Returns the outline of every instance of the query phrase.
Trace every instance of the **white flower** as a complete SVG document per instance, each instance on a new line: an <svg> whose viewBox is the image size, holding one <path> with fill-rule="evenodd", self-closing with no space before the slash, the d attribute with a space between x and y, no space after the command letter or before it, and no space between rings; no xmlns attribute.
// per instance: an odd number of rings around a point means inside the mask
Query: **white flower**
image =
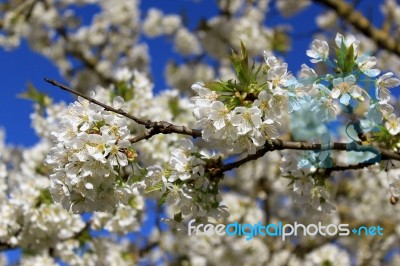
<svg viewBox="0 0 400 266"><path fill-rule="evenodd" d="M268 80L270 81L269 86L270 90L277 90L285 88L290 86L294 84L296 80L295 79L290 73L287 69L287 64L285 63L280 66L274 67L268 70L267 77Z"/></svg>
<svg viewBox="0 0 400 266"><path fill-rule="evenodd" d="M209 114L210 109L213 102L216 101L219 96L215 91L212 91L205 87L203 83L195 83L197 84L193 84L191 88L199 95L191 98L191 101L194 102L194 107L193 112L194 116L198 119L206 118Z"/></svg>
<svg viewBox="0 0 400 266"><path fill-rule="evenodd" d="M310 5L311 2L308 0L278 0L276 4L278 9L283 16L291 16L309 5Z"/></svg>
<svg viewBox="0 0 400 266"><path fill-rule="evenodd" d="M275 116L279 118L282 116L282 113L285 113L286 110L288 105L288 100L285 91L281 89L276 89L273 91L273 95L270 104L272 108L272 111Z"/></svg>
<svg viewBox="0 0 400 266"><path fill-rule="evenodd" d="M236 107L233 111L233 115L231 120L232 124L233 125L238 128L238 133L244 135L250 131L254 128L259 128L261 124L262 120L261 119L262 112L261 111L258 107L254 106L250 108L242 107Z"/></svg>
<svg viewBox="0 0 400 266"><path fill-rule="evenodd" d="M106 143L110 146L110 150L109 155L107 159L110 163L111 165L118 166L116 165L124 166L128 165L128 161L126 153L125 154L122 150L127 148L132 144L127 140L121 140L116 143L114 143L114 141Z"/></svg>
<svg viewBox="0 0 400 266"><path fill-rule="evenodd" d="M225 127L227 119L229 121L231 117L229 110L222 102L218 101L214 101L211 105L211 111L210 109L209 119L213 120L213 124L216 129L219 130Z"/></svg>
<svg viewBox="0 0 400 266"><path fill-rule="evenodd" d="M400 180L398 175L397 177L393 178L395 179L390 182L390 190L392 194L396 197L399 197L400 195Z"/></svg>
<svg viewBox="0 0 400 266"><path fill-rule="evenodd" d="M188 179L193 178L204 175L204 168L205 162L199 158L192 154L197 152L197 147L193 145L191 141L187 139L183 139L179 148L171 152L170 167L171 165L172 172L168 180L169 182L173 182L178 179L184 181Z"/></svg>
<svg viewBox="0 0 400 266"><path fill-rule="evenodd" d="M258 97L259 98L254 101L253 105L259 108L262 112L264 117L270 117L273 112L272 111L271 103L272 95L266 91L264 90L259 93Z"/></svg>
<svg viewBox="0 0 400 266"><path fill-rule="evenodd" d="M182 23L181 18L179 15L167 15L163 17L162 22L163 30L165 34L170 35L174 33L178 30Z"/></svg>
<svg viewBox="0 0 400 266"><path fill-rule="evenodd" d="M109 140L108 135L89 134L87 138L87 141L86 146L88 154L94 158L94 159L104 163L107 161L106 157L107 157L110 150L111 150L106 143L111 140Z"/></svg>
<svg viewBox="0 0 400 266"><path fill-rule="evenodd" d="M390 99L390 93L388 89L396 87L400 85L400 80L394 77L392 72L388 72L383 75L376 80L376 88L375 92L376 94L376 98L381 101L378 102L381 104L388 103Z"/></svg>
<svg viewBox="0 0 400 266"><path fill-rule="evenodd" d="M319 93L318 96L320 97L316 97L313 101L316 105L311 108L311 111L315 111L318 119L320 119L323 121L333 121L336 117L337 111L338 113L337 108L334 104L332 94L332 92L322 84L318 84L317 88L319 89Z"/></svg>
<svg viewBox="0 0 400 266"><path fill-rule="evenodd" d="M327 11L323 13L318 15L316 19L316 23L320 29L327 29L335 27L337 23L337 16L335 12L333 11Z"/></svg>
<svg viewBox="0 0 400 266"><path fill-rule="evenodd" d="M299 77L300 77L299 82L306 88L312 89L314 84L318 78L318 76L314 70L306 65L307 64L302 64L301 67L301 71Z"/></svg>
<svg viewBox="0 0 400 266"><path fill-rule="evenodd" d="M21 266L39 266L43 265L50 266L57 266L59 265L54 258L45 252L40 253L35 255L26 255L22 256L21 262L18 264Z"/></svg>
<svg viewBox="0 0 400 266"><path fill-rule="evenodd" d="M274 121L271 119L266 119L266 120L262 122L259 129L253 129L253 131L251 135L251 138L254 144L258 147L259 147L263 146L268 139L273 139L279 136L279 134L276 129L274 125Z"/></svg>
<svg viewBox="0 0 400 266"><path fill-rule="evenodd" d="M100 119L99 114L101 108L98 106L89 102L89 101L83 98L78 97L78 102L71 104L69 109L68 116L70 117L70 121L72 125L76 130L77 127L81 131L85 131L89 129L94 123Z"/></svg>
<svg viewBox="0 0 400 266"><path fill-rule="evenodd" d="M398 135L396 134L400 133L400 118L396 117L396 115L392 113L392 114L389 115L386 123L385 124L386 129L388 129L389 133L392 135Z"/></svg>
<svg viewBox="0 0 400 266"><path fill-rule="evenodd" d="M143 23L143 31L147 36L151 37L155 37L160 35L163 34L163 30L161 26L162 25L162 21L163 13L159 10L154 8L150 8L145 19Z"/></svg>
<svg viewBox="0 0 400 266"><path fill-rule="evenodd" d="M139 208L137 209L130 206L125 206L121 204L117 208L115 214L100 212L95 212L92 221L93 228L97 230L101 230L103 228L111 232L121 234L119 235L124 235L130 232L136 231L140 229L140 225L141 211L144 208Z"/></svg>
<svg viewBox="0 0 400 266"><path fill-rule="evenodd" d="M342 41L346 47L347 48L351 47L349 46L353 44L354 50L356 50L360 42L360 41L355 38L355 36L351 35L347 35L346 37L339 33L338 32L335 38L335 42L338 47L341 48Z"/></svg>
<svg viewBox="0 0 400 266"><path fill-rule="evenodd" d="M195 34L192 33L185 28L180 28L176 33L174 42L175 50L179 52L180 54L185 55L197 55L201 53L202 49L200 43Z"/></svg>
<svg viewBox="0 0 400 266"><path fill-rule="evenodd" d="M120 68L116 70L114 75L116 80L122 82L120 81L125 81L125 82L131 79L133 75L129 68L123 67L125 68Z"/></svg>
<svg viewBox="0 0 400 266"><path fill-rule="evenodd" d="M332 83L333 83L332 98L336 99L340 97L340 102L345 105L348 105L350 101L351 97L350 96L357 98L361 96L362 90L357 84L356 86L356 78L352 75L351 75L344 78L335 78Z"/></svg>
<svg viewBox="0 0 400 266"><path fill-rule="evenodd" d="M253 142L251 138L250 138L246 135L242 136L239 136L234 143L233 147L232 148L234 153L237 153L246 152L249 154L255 154L256 152L256 146Z"/></svg>
<svg viewBox="0 0 400 266"><path fill-rule="evenodd" d="M372 56L362 55L355 60L355 61L358 65L358 68L366 75L370 77L376 77L378 74L379 76L380 71L379 69L373 68L377 63L377 61L376 57Z"/></svg>
<svg viewBox="0 0 400 266"><path fill-rule="evenodd" d="M287 64L282 62L275 57L276 56L271 55L266 51L264 51L264 58L266 65L270 68L274 68L282 66L287 66Z"/></svg>
<svg viewBox="0 0 400 266"><path fill-rule="evenodd" d="M198 96L192 97L192 101L194 101L195 105L201 107L205 107L209 106L212 102L216 101L219 96L215 91L212 91L205 87L203 83L195 83L197 84L193 84L191 88L198 94Z"/></svg>
<svg viewBox="0 0 400 266"><path fill-rule="evenodd" d="M264 120L260 126L260 131L264 134L264 138L271 139L277 138L279 135L279 134L275 126L276 123L271 119L266 119L265 122ZM279 123L278 124L279 126Z"/></svg>
<svg viewBox="0 0 400 266"><path fill-rule="evenodd" d="M303 264L311 266L330 265L335 265L348 266L352 265L350 256L345 250L341 249L338 245L332 244L326 244L314 250L305 256L305 260Z"/></svg>
<svg viewBox="0 0 400 266"><path fill-rule="evenodd" d="M314 40L312 43L312 45L311 49L306 51L307 56L311 57L312 58L311 61L313 63L324 61L329 58L329 46L327 42L325 41L318 40Z"/></svg>

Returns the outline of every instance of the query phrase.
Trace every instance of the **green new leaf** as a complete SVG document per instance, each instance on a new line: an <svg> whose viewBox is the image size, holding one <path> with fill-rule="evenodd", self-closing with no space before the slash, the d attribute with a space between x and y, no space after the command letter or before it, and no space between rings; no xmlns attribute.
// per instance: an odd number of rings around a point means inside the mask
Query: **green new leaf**
<svg viewBox="0 0 400 266"><path fill-rule="evenodd" d="M248 57L246 49L243 43L241 41L241 50L240 54L236 53L237 52L233 51L229 58L232 64L238 78L240 85L242 85L242 88L246 88L250 83L251 79L251 70L249 67Z"/></svg>
<svg viewBox="0 0 400 266"><path fill-rule="evenodd" d="M231 92L235 91L235 88L231 85L233 84L223 82L213 81L215 82L210 82L205 84L205 87L211 90L211 91L220 92Z"/></svg>
<svg viewBox="0 0 400 266"><path fill-rule="evenodd" d="M355 46L351 45L347 48L344 42L342 40L341 47L339 48L335 48L335 50L337 57L336 63L337 65L337 70L340 74L341 73L348 75L351 74L354 68L355 64L354 60L355 56L355 52L354 47Z"/></svg>
<svg viewBox="0 0 400 266"><path fill-rule="evenodd" d="M158 201L158 206L159 208L165 203L167 198L168 192L164 192L160 199Z"/></svg>
<svg viewBox="0 0 400 266"><path fill-rule="evenodd" d="M174 118L176 117L185 111L183 108L181 108L179 104L180 102L179 98L173 97L168 100L168 105L171 112Z"/></svg>
<svg viewBox="0 0 400 266"><path fill-rule="evenodd" d="M145 193L150 193L156 191L158 191L162 189L163 184L162 182L158 182L158 183L152 186L145 189Z"/></svg>
<svg viewBox="0 0 400 266"><path fill-rule="evenodd" d="M41 92L40 92L30 83L28 83L27 86L27 90L24 92L18 95L19 98L31 100L38 104L40 107L40 111L41 111L52 103L52 99L45 94Z"/></svg>
<svg viewBox="0 0 400 266"><path fill-rule="evenodd" d="M347 49L346 54L344 65L344 72L350 74L352 72L354 65L354 47L353 45L349 45L351 46Z"/></svg>

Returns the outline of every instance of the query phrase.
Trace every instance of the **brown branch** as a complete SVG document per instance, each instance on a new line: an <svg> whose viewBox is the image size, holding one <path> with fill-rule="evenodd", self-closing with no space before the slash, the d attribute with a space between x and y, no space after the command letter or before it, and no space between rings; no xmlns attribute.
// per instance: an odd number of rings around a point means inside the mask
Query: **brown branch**
<svg viewBox="0 0 400 266"><path fill-rule="evenodd" d="M155 122L148 120L142 119L134 116L126 112L121 109L116 109L110 106L96 100L79 92L72 89L54 80L44 78L45 81L61 89L83 98L94 104L98 105L102 107L106 110L119 114L134 121L139 124L144 126L149 129L149 130L136 137L131 140L132 143L145 139L151 138L152 136L160 133L165 134L177 133L178 134L189 135L195 138L201 136L201 130L191 129L184 126L177 126L165 121L159 121Z"/></svg>
<svg viewBox="0 0 400 266"><path fill-rule="evenodd" d="M13 246L6 243L0 243L0 251L4 251L11 250L19 248L20 247Z"/></svg>
<svg viewBox="0 0 400 266"><path fill-rule="evenodd" d="M247 162L255 160L264 156L268 152L278 150L312 150L319 151L328 150L351 151L368 152L375 153L379 157L379 161L384 160L393 160L400 161L400 155L394 152L373 146L359 145L355 143L333 143L327 148L323 147L321 143L313 143L299 142L285 141L278 139L269 140L264 147L260 149L254 154L249 155L241 160L223 165L218 168L213 170L213 174L217 175L227 171L229 171L239 167ZM341 166L335 166L328 169L331 171L339 171L359 169L372 165L377 161L367 161L355 165Z"/></svg>
<svg viewBox="0 0 400 266"><path fill-rule="evenodd" d="M372 40L380 47L399 56L400 56L400 45L397 40L392 37L387 31L378 29L361 13L354 9L353 5L350 4L342 0L314 0L314 2L322 4L335 11L338 16L351 25L367 37L368 37Z"/></svg>
<svg viewBox="0 0 400 266"><path fill-rule="evenodd" d="M358 163L358 164L343 166L334 166L327 169L329 172L336 171L356 170L357 170L368 167L372 165L374 165L374 163Z"/></svg>
<svg viewBox="0 0 400 266"><path fill-rule="evenodd" d="M159 246L159 242L157 241L158 242L153 242L148 244L142 248L138 251L140 259L141 258L142 258L148 253L155 248Z"/></svg>
<svg viewBox="0 0 400 266"><path fill-rule="evenodd" d="M120 109L116 109L108 105L102 103L92 98L72 89L54 80L48 79L49 78L44 78L45 81L53 85L54 86L58 87L73 94L81 97L87 100L92 103L93 103L102 107L106 110L109 111L119 114L128 118L134 121L139 124L144 125L147 127L151 127L151 121L147 120L144 120L131 115Z"/></svg>

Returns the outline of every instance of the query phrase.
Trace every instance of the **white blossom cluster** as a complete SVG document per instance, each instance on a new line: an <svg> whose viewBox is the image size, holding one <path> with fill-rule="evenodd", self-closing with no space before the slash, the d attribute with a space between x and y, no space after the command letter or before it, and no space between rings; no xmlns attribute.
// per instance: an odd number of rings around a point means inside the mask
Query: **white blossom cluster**
<svg viewBox="0 0 400 266"><path fill-rule="evenodd" d="M11 168L1 176L2 189L0 198L1 206L2 218L0 222L0 242L5 243L11 246L17 245L23 248L38 252L50 247L59 241L72 238L84 228L85 224L80 216L72 214L59 205L52 204L51 197L47 189L50 184L48 177L45 177L46 171L43 166L43 160L49 148L48 142L44 142L22 152L20 160L13 161L6 157L4 162L10 167L18 164L20 168ZM6 149L1 141L0 147L3 155L7 155L14 152Z"/></svg>
<svg viewBox="0 0 400 266"><path fill-rule="evenodd" d="M369 132L376 126L382 124L382 120L385 120L384 125L392 136L400 132L399 120L395 114L393 106L390 104L391 94L389 89L394 88L400 85L400 80L391 72L378 76L381 71L376 68L377 60L374 56L362 54L358 51L360 43L353 35L344 36L338 33L335 38L336 49L341 49L345 51L348 56L348 62L343 61L340 66L344 68L346 63L353 68L356 74L348 74L337 77L331 74L323 76L318 76L314 70L303 64L300 76L300 81L305 88L309 89L312 96L312 111L316 112L318 118L325 121L333 121L343 110L339 104L346 107L353 106L354 102L360 105L365 105L367 101L369 102L368 109L363 118L360 118L362 127L365 132ZM328 66L332 67L333 62L329 57L329 44L325 41L317 39L313 41L311 49L307 51L307 55L311 58L312 63L322 62ZM362 79L361 74L367 79L361 87ZM370 91L364 88L372 87L370 85L375 89Z"/></svg>
<svg viewBox="0 0 400 266"><path fill-rule="evenodd" d="M268 247L261 238L255 237L251 241L247 241L242 237L234 237L226 235L223 236L200 234L195 237L188 237L187 234L178 234L176 243L178 254L189 254L189 262L195 265L219 264L224 265L230 265L238 263L246 265L265 263L268 261L270 253ZM232 223L237 222L254 224L264 218L263 212L251 198L230 193L223 193L223 204L229 205L230 216L221 218L217 223ZM164 243L169 247L168 243Z"/></svg>
<svg viewBox="0 0 400 266"><path fill-rule="evenodd" d="M127 112L138 117L155 121L165 121L192 126L195 120L191 114L190 104L187 98L181 96L177 90L165 90L155 95L153 91L154 86L150 79L143 73L136 70L132 71L126 68L115 70L115 75L121 87L127 92L124 99ZM178 147L180 136L173 134L166 135L160 134L154 136L149 140L140 142L135 144L135 148L140 157L140 161L146 166L157 164L161 164L169 159L170 155L170 149ZM110 89L115 90L118 94L118 88L109 88L97 87L95 91L95 99L103 103L111 105L113 100L113 94ZM128 127L130 131L138 134L144 132L145 128L141 125L131 123Z"/></svg>
<svg viewBox="0 0 400 266"><path fill-rule="evenodd" d="M220 146L230 148L230 152L237 153L246 152L250 154L254 154L258 148L264 145L266 140L275 138L279 136L278 130L279 120L286 113L299 109L299 99L296 94L295 88L296 80L288 71L286 63L283 63L273 56L266 56L265 59L268 70L266 75L267 83L266 88L262 90L258 93L257 98L250 106L237 106L231 109L220 100L224 96L217 92L209 89L206 84L198 83L191 87L198 95L192 98L194 106L193 114L197 120L196 125L202 129L202 135L204 140L218 142Z"/></svg>
<svg viewBox="0 0 400 266"><path fill-rule="evenodd" d="M168 218L163 220L178 230L183 228L182 220L187 221L192 219L196 219L206 221L210 219L219 220L227 215L226 206L220 203L221 199L218 191L217 182L211 178L210 174L205 172L207 160L212 158L199 151L189 139L185 139L180 142L180 147L172 151L170 160L164 169L159 166L152 166L148 168L148 172L144 180L147 189L162 184L162 191L165 196L165 202L169 208L169 212L174 215L174 219ZM175 218L178 214L179 218Z"/></svg>
<svg viewBox="0 0 400 266"><path fill-rule="evenodd" d="M135 231L139 231L141 224L138 218L141 214L139 210L144 210L144 203L142 197L137 197L132 201L130 202L131 206L127 206L120 204L116 209L115 213L101 212L95 212L91 222L92 228L96 230L100 230L104 228L110 232L115 233L122 235Z"/></svg>
<svg viewBox="0 0 400 266"><path fill-rule="evenodd" d="M309 152L286 152L282 158L281 171L283 176L292 179L293 181L294 202L302 206L306 209L311 209L321 212L331 213L335 208L330 201L330 196L326 189L323 179L324 177L319 176L317 172L317 168L328 168L325 161L328 154L320 153L317 157L317 154Z"/></svg>
<svg viewBox="0 0 400 266"><path fill-rule="evenodd" d="M55 173L51 175L51 192L55 201L61 203L66 209L70 209L74 212L93 211L113 211L119 203L127 204L131 197L135 195L135 188L125 185L117 185L118 168L128 165L128 159L133 159L135 155L133 150L128 149L130 145L129 139L130 133L128 128L129 122L123 117L100 107L80 97L78 102L71 104L68 109L68 114L62 119L59 130L53 133L56 139L55 147L51 151L46 160L47 165L54 169ZM115 97L113 104L114 108L119 109L123 107L123 101L122 97Z"/></svg>
<svg viewBox="0 0 400 266"><path fill-rule="evenodd" d="M59 205L42 205L40 207L28 210L24 215L23 225L18 237L18 244L26 248L34 250L39 250L45 247L53 246L58 241L73 238L75 234L81 231L85 226L85 224L79 215L72 215Z"/></svg>
<svg viewBox="0 0 400 266"><path fill-rule="evenodd" d="M62 261L72 266L91 265L89 266L102 265L110 265L115 266L122 265L126 266L133 265L137 262L134 257L129 255L129 246L127 242L118 243L106 238L94 238L82 245L77 239L73 239L59 243L55 248L55 253L60 257Z"/></svg>

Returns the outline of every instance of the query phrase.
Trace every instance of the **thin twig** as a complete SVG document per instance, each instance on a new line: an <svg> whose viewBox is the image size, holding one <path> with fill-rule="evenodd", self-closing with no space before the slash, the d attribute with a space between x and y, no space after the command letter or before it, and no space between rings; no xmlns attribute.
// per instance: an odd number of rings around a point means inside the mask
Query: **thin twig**
<svg viewBox="0 0 400 266"><path fill-rule="evenodd" d="M155 122L148 120L142 119L134 116L120 109L116 109L108 105L98 101L92 98L72 89L67 86L60 83L52 79L44 78L45 81L61 89L69 92L75 95L82 97L90 102L100 106L107 110L121 115L134 121L139 124L144 126L149 129L149 130L136 137L131 140L131 144L137 142L141 140L150 138L154 135L162 133L163 134L169 134L174 133L186 135L189 135L195 138L201 136L201 130L191 129L184 126L177 126L165 121L159 121Z"/></svg>
<svg viewBox="0 0 400 266"><path fill-rule="evenodd" d="M54 80L46 78L44 78L45 81L53 85L54 86L58 87L73 94L81 97L91 102L104 108L105 110L113 112L119 114L128 118L134 121L139 124L144 125L147 127L151 127L151 121L147 120L144 120L131 115L120 109L116 109L108 105L102 103L92 98L70 88Z"/></svg>

